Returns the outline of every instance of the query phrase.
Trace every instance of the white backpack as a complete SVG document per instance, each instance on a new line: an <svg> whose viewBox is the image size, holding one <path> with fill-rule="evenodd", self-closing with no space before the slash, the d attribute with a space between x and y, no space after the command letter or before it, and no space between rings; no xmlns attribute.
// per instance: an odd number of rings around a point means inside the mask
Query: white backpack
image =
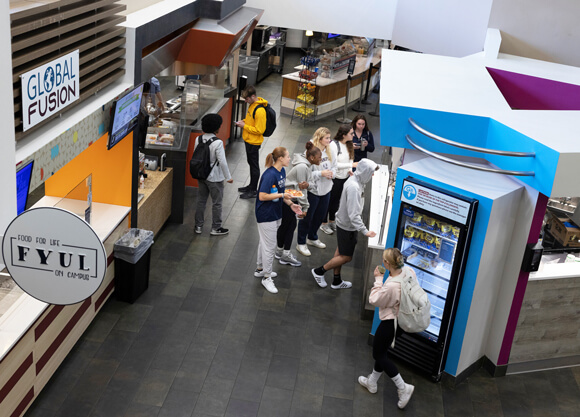
<svg viewBox="0 0 580 417"><path fill-rule="evenodd" d="M401 297L398 318L398 324L405 332L412 333L420 332L426 330L430 323L430 316L431 304L426 293L419 284L412 270L405 268L402 273L395 277L388 277L391 282L399 282L401 285Z"/></svg>

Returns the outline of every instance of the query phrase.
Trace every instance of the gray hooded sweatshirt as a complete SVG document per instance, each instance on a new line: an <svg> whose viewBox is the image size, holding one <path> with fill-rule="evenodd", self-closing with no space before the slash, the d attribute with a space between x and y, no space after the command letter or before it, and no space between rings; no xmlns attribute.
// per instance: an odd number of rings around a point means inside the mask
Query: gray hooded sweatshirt
<svg viewBox="0 0 580 417"><path fill-rule="evenodd" d="M308 190L314 189L314 180L313 180L311 164L303 154L295 153L292 162L292 167L286 176L286 188L299 190L298 186L297 184L306 181L309 185ZM309 207L309 204L307 196L307 190L301 190L304 196L297 199L303 211L307 211Z"/></svg>
<svg viewBox="0 0 580 417"><path fill-rule="evenodd" d="M377 164L369 159L363 158L359 162L356 170L353 175L345 182L340 201L339 209L336 214L336 225L344 230L351 231L359 231L365 235L369 232L362 220L361 216L363 207L362 196L365 184L370 181L376 169Z"/></svg>

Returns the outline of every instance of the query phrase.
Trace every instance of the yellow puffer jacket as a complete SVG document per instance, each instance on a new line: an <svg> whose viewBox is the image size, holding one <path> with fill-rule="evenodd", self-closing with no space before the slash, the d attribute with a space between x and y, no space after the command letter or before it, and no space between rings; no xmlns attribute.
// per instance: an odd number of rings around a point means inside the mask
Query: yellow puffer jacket
<svg viewBox="0 0 580 417"><path fill-rule="evenodd" d="M243 140L248 143L254 145L261 145L264 139L263 134L266 128L266 110L263 108L259 108L256 112L256 119L253 118L254 109L260 104L264 106L268 105L268 101L260 97L258 97L256 101L249 106L246 116L244 120L245 124L242 135Z"/></svg>

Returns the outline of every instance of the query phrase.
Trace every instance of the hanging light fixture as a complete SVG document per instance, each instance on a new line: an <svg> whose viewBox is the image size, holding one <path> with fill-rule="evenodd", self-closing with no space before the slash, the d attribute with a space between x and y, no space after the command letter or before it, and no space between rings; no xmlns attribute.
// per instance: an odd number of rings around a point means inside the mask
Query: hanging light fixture
<svg viewBox="0 0 580 417"><path fill-rule="evenodd" d="M313 31L311 30L306 30L305 36L310 37L314 35Z"/></svg>

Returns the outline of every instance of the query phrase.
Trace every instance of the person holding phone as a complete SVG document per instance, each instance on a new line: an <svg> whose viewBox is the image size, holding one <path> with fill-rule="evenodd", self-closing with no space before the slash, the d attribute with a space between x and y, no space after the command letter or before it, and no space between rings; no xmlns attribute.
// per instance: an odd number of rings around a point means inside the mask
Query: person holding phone
<svg viewBox="0 0 580 417"><path fill-rule="evenodd" d="M369 152L373 152L375 148L374 138L371 131L368 128L368 124L365 116L361 114L357 114L353 119L351 125L354 131L353 139L354 151L354 162L357 162L364 158L367 158Z"/></svg>

